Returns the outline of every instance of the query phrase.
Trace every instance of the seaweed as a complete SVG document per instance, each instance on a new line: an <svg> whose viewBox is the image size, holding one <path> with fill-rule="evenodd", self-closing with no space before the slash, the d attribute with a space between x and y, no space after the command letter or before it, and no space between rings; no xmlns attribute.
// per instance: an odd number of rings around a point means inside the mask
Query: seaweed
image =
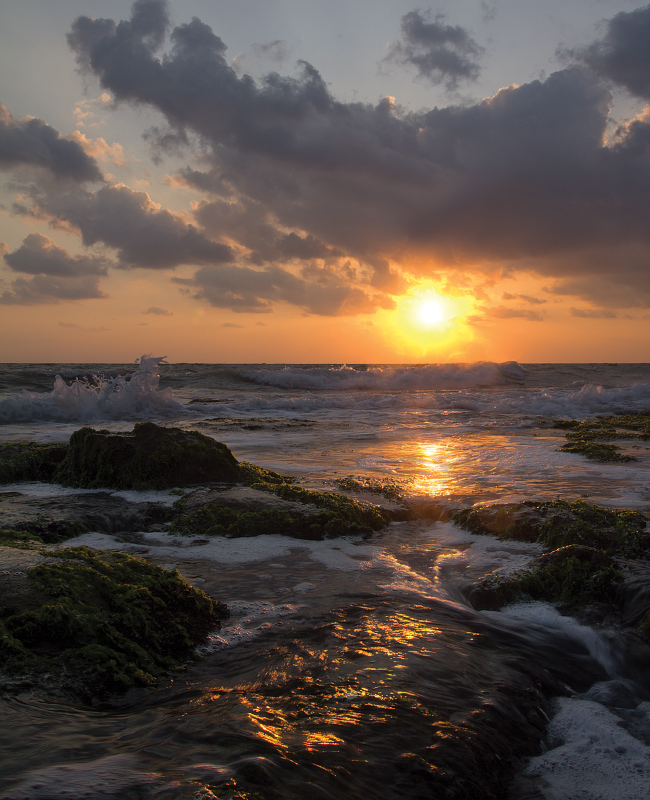
<svg viewBox="0 0 650 800"><path fill-rule="evenodd" d="M646 528L647 518L641 512L608 509L583 501L567 501L558 499L551 501L527 501L520 503L468 508L455 513L451 520L461 528L477 534L495 535L499 538L541 543L547 549L553 550L570 545L583 545L602 550L610 556L621 558L645 558L650 556L650 532Z"/></svg>
<svg viewBox="0 0 650 800"><path fill-rule="evenodd" d="M32 442L19 442L0 445L0 484L4 484L22 481L37 481L50 482L67 451L67 444L40 444Z"/></svg>
<svg viewBox="0 0 650 800"><path fill-rule="evenodd" d="M566 436L567 442L560 449L564 452L580 453L591 460L603 462L630 462L639 460L631 456L622 454L618 445L604 443L619 440L648 440L650 436L650 412L630 412L618 415L601 416L584 421L570 420L558 420L552 426L567 431Z"/></svg>
<svg viewBox="0 0 650 800"><path fill-rule="evenodd" d="M391 501L398 502L402 502L404 495L404 491L401 485L393 479L387 479L379 480L362 477L347 476L334 481L338 488L348 492L366 493L380 495Z"/></svg>
<svg viewBox="0 0 650 800"><path fill-rule="evenodd" d="M173 521L170 532L182 535L202 536L247 537L262 535L280 534L301 539L318 540L348 535L370 535L374 529L363 520L343 515L331 509L325 509L310 513L295 513L286 510L268 509L257 511L242 511L214 503L207 503L192 511L182 514Z"/></svg>
<svg viewBox="0 0 650 800"><path fill-rule="evenodd" d="M190 657L195 646L228 615L227 608L184 580L176 570L171 572L126 554L94 551L87 547L60 549L52 554L59 561L36 565L27 573L35 589L50 598L39 607L14 613L4 608L0 626L0 647L5 669L9 672L55 673L85 699L138 686L153 686L169 671Z"/></svg>
<svg viewBox="0 0 650 800"><path fill-rule="evenodd" d="M613 558L602 550L581 545L568 545L542 555L527 569L519 571L508 577L490 576L479 583L470 591L470 599L474 606L480 609L497 609L509 603L524 600L541 600L558 603L562 611L569 612L587 605L599 608L603 613L613 610L617 603L617 588L624 579Z"/></svg>
<svg viewBox="0 0 650 800"><path fill-rule="evenodd" d="M175 428L166 428L147 422L135 424L132 433L116 434L85 427L72 434L66 454L53 475L53 480L67 486L90 488L137 489L162 489L207 482L232 482L239 478L238 462L227 446L197 431L185 431Z"/></svg>
<svg viewBox="0 0 650 800"><path fill-rule="evenodd" d="M0 546L4 546L13 547L21 549L34 549L43 544L43 540L29 531L8 529L0 529Z"/></svg>

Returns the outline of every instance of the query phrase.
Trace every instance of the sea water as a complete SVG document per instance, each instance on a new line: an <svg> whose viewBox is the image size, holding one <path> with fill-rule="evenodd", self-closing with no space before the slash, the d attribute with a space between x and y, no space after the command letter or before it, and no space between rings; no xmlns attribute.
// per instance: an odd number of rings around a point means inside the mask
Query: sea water
<svg viewBox="0 0 650 800"><path fill-rule="evenodd" d="M202 662L156 690L133 692L113 707L90 709L28 691L2 698L0 798L205 798L228 795L228 778L253 774L261 798L424 797L415 777L396 784L394 764L429 747L436 713L457 721L494 707L516 718L516 687L533 664L552 672L563 687L552 707L542 753L522 763L513 796L554 799L650 798L650 685L632 662L627 643L612 631L585 626L542 603L512 605L499 612L476 612L465 600L464 589L489 574L518 570L539 552L538 546L474 536L436 519L430 509L530 499L585 499L608 506L650 511L650 444L626 445L640 460L627 464L599 464L559 450L565 439L550 421L650 408L650 366L629 364L275 365L166 364L162 358L144 357L136 365L62 364L13 364L0 366L0 440L64 441L83 424L122 431L143 420L200 431L229 445L236 457L297 477L303 486L336 490L335 480L347 476L395 481L423 511L421 520L398 523L366 540L301 541L278 534L245 539L198 541L158 532L131 539L93 531L70 542L143 555L168 568L178 567L187 578L230 606L232 618L201 647ZM42 498L70 491L41 483L2 487ZM170 493L120 493L127 499L175 501Z"/></svg>

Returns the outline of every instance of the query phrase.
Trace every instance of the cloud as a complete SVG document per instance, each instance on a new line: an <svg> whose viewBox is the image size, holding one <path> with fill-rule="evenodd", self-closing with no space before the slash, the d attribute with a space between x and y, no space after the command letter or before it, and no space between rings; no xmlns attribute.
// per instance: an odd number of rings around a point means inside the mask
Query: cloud
<svg viewBox="0 0 650 800"><path fill-rule="evenodd" d="M613 70L587 54L581 63L520 86L510 86L477 103L406 112L387 97L375 104L337 102L316 68L302 61L296 78L272 73L257 81L246 75L238 76L226 58L226 43L197 18L170 30L167 4L161 0L138 0L129 21L77 18L68 37L81 69L96 76L115 101L150 107L165 115L167 129L148 134L185 147L198 139L205 171L184 169L181 179L208 195L195 211L195 224L154 204L148 196L120 186L94 191L38 187L30 213L41 213L80 229L85 244L101 243L117 249L121 265L166 268L187 263L200 267L194 278L176 281L212 305L267 312L275 302L290 302L313 314L363 313L387 302L381 292L400 291L399 267L417 276L476 270L535 273L549 279L552 293L577 292L584 301L607 305L600 299L614 286L609 302L631 305L650 304L647 263L650 258L650 119L637 118L607 142L611 96L606 82ZM465 32L414 11L407 15L403 46L433 48L437 40L475 65L478 54L462 50ZM344 276L345 263L355 264L356 276ZM642 74L642 61L635 57L635 71ZM162 52L169 32L170 48Z"/></svg>
<svg viewBox="0 0 650 800"><path fill-rule="evenodd" d="M49 238L39 233L27 235L19 248L12 252L5 252L4 261L11 270L32 275L31 278L19 277L12 281L8 290L4 291L0 298L0 304L27 305L51 304L69 300L100 299L108 296L99 289L99 277L107 274L111 262L103 257L84 255L73 256L64 248L57 245Z"/></svg>
<svg viewBox="0 0 650 800"><path fill-rule="evenodd" d="M528 295L520 294L515 295L507 292L503 292L502 297L503 300L513 300L520 299L531 304L537 304L535 305L543 304L547 303L547 300Z"/></svg>
<svg viewBox="0 0 650 800"><path fill-rule="evenodd" d="M142 312L142 314L147 315L174 316L174 312L160 307L152 306L147 309L147 310Z"/></svg>
<svg viewBox="0 0 650 800"><path fill-rule="evenodd" d="M444 83L448 90L455 89L462 80L477 80L481 69L475 59L484 53L483 49L472 39L464 28L445 24L445 15L437 14L431 22L428 13L415 10L404 15L401 20L402 41L393 44L384 61L413 66L417 69L418 77L423 78L434 84Z"/></svg>
<svg viewBox="0 0 650 800"><path fill-rule="evenodd" d="M514 309L500 305L498 306L488 307L484 306L479 309L481 312L490 317L501 319L518 318L526 319L532 321L543 321L543 317L535 311L524 309Z"/></svg>
<svg viewBox="0 0 650 800"><path fill-rule="evenodd" d="M136 192L121 184L114 186L106 186L96 192L89 192L81 188L60 190L48 186L45 190L35 188L33 193L34 209L27 209L27 213L46 214L70 224L80 231L84 245L105 244L117 250L119 266L126 268L139 267L153 269L171 268L183 264L212 264L228 262L233 259L233 251L229 246L209 240L198 228L181 217L153 202L146 192Z"/></svg>
<svg viewBox="0 0 650 800"><path fill-rule="evenodd" d="M42 120L31 117L16 119L0 102L0 167L7 169L22 165L36 166L50 170L57 178L68 178L75 181L103 181L103 176L94 159L86 153L79 143L62 137L57 131Z"/></svg>
<svg viewBox="0 0 650 800"><path fill-rule="evenodd" d="M0 304L9 305L36 305L57 303L71 300L102 299L109 296L99 289L97 276L89 275L66 277L38 274L31 278L17 278L11 284L11 289L3 292L0 296Z"/></svg>
<svg viewBox="0 0 650 800"><path fill-rule="evenodd" d="M571 307L570 312L571 316L580 318L597 319L609 319L616 318L618 314L606 309L582 309Z"/></svg>
<svg viewBox="0 0 650 800"><path fill-rule="evenodd" d="M79 131L75 131L67 138L78 143L88 155L103 162L110 162L117 166L125 166L126 164L122 146L115 142L110 146L103 138L90 139L85 136L85 134Z"/></svg>
<svg viewBox="0 0 650 800"><path fill-rule="evenodd" d="M311 280L305 280L275 265L261 270L239 267L201 268L192 279L171 278L176 284L194 288L194 297L206 300L213 306L243 313L271 313L273 303L284 302L303 308L306 312L321 315L339 316L373 312L378 308L394 307L394 302L382 295L371 295L356 287L337 278L336 274L324 272Z"/></svg>
<svg viewBox="0 0 650 800"><path fill-rule="evenodd" d="M600 75L626 88L633 94L650 100L650 5L628 12L620 12L608 21L606 35L600 40L584 48L565 51L561 55L580 59Z"/></svg>
<svg viewBox="0 0 650 800"><path fill-rule="evenodd" d="M221 325L223 326L221 327L228 328L244 328L245 326L234 323L225 323Z"/></svg>
<svg viewBox="0 0 650 800"><path fill-rule="evenodd" d="M27 235L20 248L11 253L4 254L4 261L12 270L35 275L40 274L62 277L68 277L90 275L106 275L111 262L106 258L94 256L71 256L66 249L56 245L50 238L38 233Z"/></svg>

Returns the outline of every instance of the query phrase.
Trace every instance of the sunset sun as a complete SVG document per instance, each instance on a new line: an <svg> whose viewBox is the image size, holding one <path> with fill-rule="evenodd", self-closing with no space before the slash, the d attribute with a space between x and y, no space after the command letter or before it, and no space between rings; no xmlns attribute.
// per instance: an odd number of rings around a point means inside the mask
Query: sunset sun
<svg viewBox="0 0 650 800"><path fill-rule="evenodd" d="M415 320L421 326L428 328L440 326L446 323L449 319L449 315L443 299L436 297L430 297L414 302Z"/></svg>

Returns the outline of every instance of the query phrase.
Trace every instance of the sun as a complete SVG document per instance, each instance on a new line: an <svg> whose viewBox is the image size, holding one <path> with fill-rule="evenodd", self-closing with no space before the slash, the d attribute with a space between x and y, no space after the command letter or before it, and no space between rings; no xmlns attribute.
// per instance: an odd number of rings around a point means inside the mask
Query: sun
<svg viewBox="0 0 650 800"><path fill-rule="evenodd" d="M474 339L474 330L467 320L468 315L472 313L472 301L470 297L445 295L438 292L436 287L430 284L421 284L397 300L397 308L385 312L382 322L385 337L394 349L403 353L402 357L420 360L446 360L450 358L461 358L464 351Z"/></svg>
<svg viewBox="0 0 650 800"><path fill-rule="evenodd" d="M429 328L441 325L448 321L449 315L445 306L444 301L440 298L429 297L424 299L414 301L415 318L420 325Z"/></svg>

